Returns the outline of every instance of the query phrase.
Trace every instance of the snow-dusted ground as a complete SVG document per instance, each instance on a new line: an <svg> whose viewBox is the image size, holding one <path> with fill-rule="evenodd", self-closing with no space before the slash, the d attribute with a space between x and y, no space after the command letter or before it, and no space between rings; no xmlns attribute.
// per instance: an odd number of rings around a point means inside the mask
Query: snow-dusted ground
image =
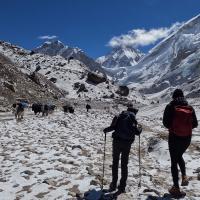
<svg viewBox="0 0 200 200"><path fill-rule="evenodd" d="M1 144L0 149L0 200L11 200L18 199L22 200L37 199L51 200L58 199L76 199L76 194L82 194L92 188L99 188L102 172L102 167L104 136L102 131L104 127L108 126L113 116L118 111L110 110L101 110L97 109L87 113L85 109L77 108L74 114L65 114L61 111L57 111L47 117L42 117L26 114L23 121L18 122L12 117L11 113L1 114L0 118L0 140ZM147 199L149 194L157 196L154 192L145 193L144 189L154 190L162 196L166 192L172 183L170 171L170 161L166 139L167 132L162 126L161 121L164 105L152 105L141 109L138 114L138 121L144 125L144 131L141 136L142 174L142 187L138 188L139 177L138 174L138 138L136 138L131 150L129 166L129 175L127 183L127 194L118 196L118 199ZM184 188L187 194L186 199L192 199L196 200L200 199L200 181L197 180L197 173L192 173L199 167L200 159L199 153L200 139L200 135L195 135L190 148L184 155L188 174L191 178L190 185ZM112 156L111 151L112 139L110 134L107 138L106 148L105 179L105 188L108 188L111 178L111 170ZM193 134L199 134L199 129L196 129ZM200 118L200 113L198 108L197 111L198 118Z"/></svg>

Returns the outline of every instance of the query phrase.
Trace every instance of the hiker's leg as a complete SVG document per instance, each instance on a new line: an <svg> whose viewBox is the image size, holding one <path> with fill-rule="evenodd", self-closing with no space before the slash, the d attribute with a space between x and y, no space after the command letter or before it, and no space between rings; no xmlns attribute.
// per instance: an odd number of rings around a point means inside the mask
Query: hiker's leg
<svg viewBox="0 0 200 200"><path fill-rule="evenodd" d="M179 181L178 174L178 161L177 148L176 150L177 146L175 140L176 139L172 136L170 136L168 142L170 155L171 161L171 172L173 180L173 183L175 187L179 188L179 186L178 179Z"/></svg>
<svg viewBox="0 0 200 200"><path fill-rule="evenodd" d="M186 138L188 139L181 140L179 141L180 145L179 143L179 149L178 154L179 152L178 158L178 162L181 172L182 176L186 176L186 171L185 162L183 158L183 155L185 151L186 151L190 144L191 140L191 138Z"/></svg>
<svg viewBox="0 0 200 200"><path fill-rule="evenodd" d="M121 178L120 182L119 189L124 190L125 190L127 178L128 176L128 164L129 156L131 145L132 144L126 143L124 144L123 145L121 159Z"/></svg>
<svg viewBox="0 0 200 200"><path fill-rule="evenodd" d="M112 171L112 183L115 187L116 186L118 178L118 169L119 161L120 151L119 142L115 140L113 140L113 156Z"/></svg>

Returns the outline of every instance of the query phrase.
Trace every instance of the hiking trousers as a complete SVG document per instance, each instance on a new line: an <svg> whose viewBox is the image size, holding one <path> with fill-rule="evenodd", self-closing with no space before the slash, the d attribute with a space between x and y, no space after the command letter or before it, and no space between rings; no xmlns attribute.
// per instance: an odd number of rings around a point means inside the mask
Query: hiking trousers
<svg viewBox="0 0 200 200"><path fill-rule="evenodd" d="M120 184L118 188L118 189L125 190L127 178L128 176L128 166L129 155L131 147L132 142L127 141L123 141L115 139L113 139L113 157L112 174L112 185L115 186L117 185L118 177L118 170L120 154L121 154L121 175Z"/></svg>
<svg viewBox="0 0 200 200"><path fill-rule="evenodd" d="M178 165L179 165L181 172L182 176L185 176L186 174L185 162L183 158L183 155L185 151L186 151L189 146L191 142L191 137L180 137L172 135L169 135L168 141L169 149L171 160L171 170L174 186L179 188L179 186L178 179L179 181L178 172Z"/></svg>

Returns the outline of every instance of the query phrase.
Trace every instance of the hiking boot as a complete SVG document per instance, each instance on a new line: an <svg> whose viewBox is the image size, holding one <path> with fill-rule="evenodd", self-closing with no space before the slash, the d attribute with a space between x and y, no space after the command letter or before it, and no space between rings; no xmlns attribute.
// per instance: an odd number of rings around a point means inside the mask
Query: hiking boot
<svg viewBox="0 0 200 200"><path fill-rule="evenodd" d="M182 176L182 179L181 186L188 186L189 182L189 180L187 176L185 175L186 176Z"/></svg>
<svg viewBox="0 0 200 200"><path fill-rule="evenodd" d="M109 187L109 190L107 191L112 192L116 190L116 184L113 184L112 181Z"/></svg>
<svg viewBox="0 0 200 200"><path fill-rule="evenodd" d="M119 184L118 189L118 191L117 191L119 194L124 193L126 193L125 188L126 187L121 187Z"/></svg>
<svg viewBox="0 0 200 200"><path fill-rule="evenodd" d="M116 197L123 193L126 193L125 189L121 190L123 189L118 189L117 192L114 193L115 198Z"/></svg>
<svg viewBox="0 0 200 200"><path fill-rule="evenodd" d="M170 189L169 188L169 193L174 197L182 197L186 195L186 193L182 191L180 191L180 189L174 186Z"/></svg>

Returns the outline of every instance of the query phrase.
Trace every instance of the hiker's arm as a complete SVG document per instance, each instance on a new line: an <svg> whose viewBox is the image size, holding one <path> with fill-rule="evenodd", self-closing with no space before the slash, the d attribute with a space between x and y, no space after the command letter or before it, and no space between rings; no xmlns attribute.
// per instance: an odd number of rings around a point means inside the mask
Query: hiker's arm
<svg viewBox="0 0 200 200"><path fill-rule="evenodd" d="M117 116L115 116L112 121L111 125L103 130L104 133L110 132L115 130L115 128L117 121Z"/></svg>
<svg viewBox="0 0 200 200"><path fill-rule="evenodd" d="M164 112L163 117L163 125L167 128L169 129L170 127L171 122L172 118L172 110L170 105L167 105Z"/></svg>
<svg viewBox="0 0 200 200"><path fill-rule="evenodd" d="M196 118L195 110L193 108L192 119L192 128L196 128L198 125L197 116Z"/></svg>

